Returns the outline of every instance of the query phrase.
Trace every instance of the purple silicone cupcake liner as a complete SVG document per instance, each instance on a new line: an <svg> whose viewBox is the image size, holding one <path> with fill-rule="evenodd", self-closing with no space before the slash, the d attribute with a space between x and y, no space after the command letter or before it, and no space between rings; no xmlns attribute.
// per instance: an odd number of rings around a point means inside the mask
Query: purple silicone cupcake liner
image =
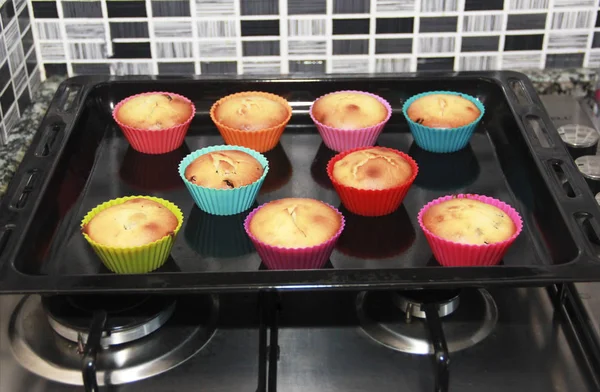
<svg viewBox="0 0 600 392"><path fill-rule="evenodd" d="M366 92L353 90L343 90L326 94L320 97L312 103L309 112L311 119L315 124L326 146L334 151L341 152L360 147L367 147L374 146L378 137L389 120L392 113L391 105L384 99L374 94ZM336 128L325 125L316 120L312 112L315 103L320 99L326 96L338 93L356 93L365 94L375 98L387 108L387 116L382 122L370 127L352 130Z"/></svg>
<svg viewBox="0 0 600 392"><path fill-rule="evenodd" d="M328 260L345 226L345 218L337 208L325 203L328 206L337 212L341 218L341 225L337 232L327 241L321 244L311 247L291 248L286 248L267 244L259 240L250 232L249 227L250 222L254 216L265 204L254 209L246 218L244 222L244 229L253 243L257 252L266 266L270 269L317 269L322 267Z"/></svg>

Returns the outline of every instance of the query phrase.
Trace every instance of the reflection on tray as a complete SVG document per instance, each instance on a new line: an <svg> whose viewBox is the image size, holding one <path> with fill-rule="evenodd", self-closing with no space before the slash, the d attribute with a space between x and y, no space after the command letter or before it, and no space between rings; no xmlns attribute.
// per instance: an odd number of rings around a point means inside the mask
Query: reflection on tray
<svg viewBox="0 0 600 392"><path fill-rule="evenodd" d="M181 147L171 152L164 154L151 155L138 152L129 146L121 165L119 173L121 178L129 185L145 192L157 192L178 189L185 186L178 174L178 166L181 161L190 151L185 142Z"/></svg>
<svg viewBox="0 0 600 392"><path fill-rule="evenodd" d="M318 268L319 269L332 269L334 268L332 264L330 259L328 259L322 267ZM271 271L274 269L270 269L264 262L261 262L259 269L259 271ZM283 269L278 269L281 270Z"/></svg>
<svg viewBox="0 0 600 392"><path fill-rule="evenodd" d="M327 189L333 189L333 186L327 174L327 163L338 153L328 148L324 143L321 143L317 152L312 162L311 167L311 175L315 182Z"/></svg>
<svg viewBox="0 0 600 392"><path fill-rule="evenodd" d="M256 207L256 203L249 210L242 213L230 216L218 216L209 214L201 210L195 205L193 207L190 213L188 221L184 231L184 237L189 246L202 256L220 258L231 258L245 255L254 252L254 248L243 227L243 223L248 214Z"/></svg>
<svg viewBox="0 0 600 392"><path fill-rule="evenodd" d="M432 153L422 149L413 143L407 153L418 163L419 171L414 183L424 189L447 191L463 188L473 183L477 178L479 174L480 168L477 160L470 145L459 151L452 153Z"/></svg>
<svg viewBox="0 0 600 392"><path fill-rule="evenodd" d="M349 256L360 258L380 259L392 257L406 251L414 243L416 235L405 207L401 205L399 209L388 215L380 217L365 217L353 214L342 206L338 207L346 219L346 225L336 246L337 250Z"/></svg>
<svg viewBox="0 0 600 392"><path fill-rule="evenodd" d="M269 165L269 171L261 188L259 193L262 194L274 191L285 185L291 178L293 169L290 161L281 143L278 143L275 148L262 154L267 158Z"/></svg>
<svg viewBox="0 0 600 392"><path fill-rule="evenodd" d="M182 272L181 268L177 264L170 254L169 256L163 265L157 269L153 271L147 273L147 274L158 273L175 273ZM97 259L99 266L97 273L103 274L116 274L111 271L98 259ZM92 274L96 273L95 271L87 271L86 274Z"/></svg>

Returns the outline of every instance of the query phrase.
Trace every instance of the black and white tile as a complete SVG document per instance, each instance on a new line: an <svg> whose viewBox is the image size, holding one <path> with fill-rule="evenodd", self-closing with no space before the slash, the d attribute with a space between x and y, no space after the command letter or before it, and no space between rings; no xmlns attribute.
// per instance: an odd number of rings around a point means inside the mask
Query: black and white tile
<svg viewBox="0 0 600 392"><path fill-rule="evenodd" d="M0 116L2 129L6 129L6 118L11 119L29 99L41 79L50 75L123 74L240 74L260 75L284 73L294 74L482 70L529 68L600 67L600 32L599 3L595 0L87 0L0 0Z"/></svg>
<svg viewBox="0 0 600 392"><path fill-rule="evenodd" d="M41 48L38 54L35 47L32 20L35 11L33 5L24 0L6 0L0 2L0 145L5 142L19 118L30 101L32 94L38 87L41 81L38 66L38 55L43 59L58 59L62 62L65 58L63 45L59 54L56 48L46 48L44 57L41 57ZM55 19L55 23L42 26L42 34L38 35L38 40L62 40L60 25ZM52 13L52 8L43 6L36 11L42 14ZM58 14L56 8L53 14Z"/></svg>

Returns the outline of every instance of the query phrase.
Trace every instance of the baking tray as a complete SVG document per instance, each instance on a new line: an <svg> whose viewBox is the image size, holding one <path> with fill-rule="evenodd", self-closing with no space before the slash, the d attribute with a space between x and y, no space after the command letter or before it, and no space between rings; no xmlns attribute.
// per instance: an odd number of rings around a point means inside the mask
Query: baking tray
<svg viewBox="0 0 600 392"><path fill-rule="evenodd" d="M262 79L237 77L218 79L198 77L78 77L66 80L59 88L38 131L0 206L0 292L68 293L73 292L144 292L235 291L264 289L403 288L433 288L500 285L544 285L552 282L600 280L600 241L599 210L592 195L574 165L528 78L512 71L480 73L422 74L304 78L279 77ZM312 100L326 93L344 89L366 90L388 99L394 112L377 144L407 152L419 162L420 173L399 211L382 218L360 218L341 208L347 219L347 226L328 264L321 270L271 271L265 269L241 227L245 214L229 217L214 217L197 210L177 174L177 163L190 151L223 142L208 115L211 105L219 98L234 92L260 89L287 97L295 111L278 147L266 154L272 168L256 203L289 196L312 197L340 207L340 203L325 174L326 162L335 154L324 146L307 113ZM106 270L79 233L79 222L88 210L107 199L136 194L150 194L171 200L183 210L186 220L167 263L158 272L136 275L115 275ZM416 221L417 211L429 201L442 195L467 192L489 195L507 201L519 211L524 221L524 229L499 266L472 268L449 268L438 266ZM193 99L197 112L184 145L179 150L158 157L140 154L131 149L110 115L118 101L136 93L167 90ZM430 154L416 147L400 110L404 101L412 95L429 90L456 90L478 97L486 106L486 114L467 148L455 154Z"/></svg>

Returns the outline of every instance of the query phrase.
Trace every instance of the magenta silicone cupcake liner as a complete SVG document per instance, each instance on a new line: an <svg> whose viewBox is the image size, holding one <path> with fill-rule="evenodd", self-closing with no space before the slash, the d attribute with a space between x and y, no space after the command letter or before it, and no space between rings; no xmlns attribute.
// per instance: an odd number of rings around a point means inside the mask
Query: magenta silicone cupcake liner
<svg viewBox="0 0 600 392"><path fill-rule="evenodd" d="M498 264L502 259L509 248L521 232L523 227L523 222L517 211L509 205L499 200L486 196L471 194L461 194L445 196L434 200L425 205L418 214L418 222L425 235L428 242L436 259L441 265L448 266L489 266ZM475 245L459 243L444 239L434 234L425 227L422 219L425 212L433 206L454 198L464 198L477 200L496 207L500 209L508 215L513 221L516 227L515 233L508 239L497 243L482 245Z"/></svg>
<svg viewBox="0 0 600 392"><path fill-rule="evenodd" d="M114 120L119 126L132 148L139 152L149 154L161 154L173 151L180 147L183 143L188 130L195 113L195 107L192 101L181 95L169 92L148 92L131 96L119 102L113 111L112 115ZM175 96L189 103L192 107L192 111L190 116L184 123L168 128L157 130L151 130L132 127L120 122L117 118L117 114L123 104L132 99L140 96L153 94L166 94L171 96Z"/></svg>
<svg viewBox="0 0 600 392"><path fill-rule="evenodd" d="M391 117L392 111L391 105L384 99L374 94L362 91L348 90L344 90L327 94L314 101L310 108L309 113L319 132L326 146L334 151L341 152L360 147L367 147L374 146L378 138L384 127ZM356 93L365 94L373 97L385 106L387 110L387 116L382 122L370 127L352 130L336 128L328 126L317 121L313 114L313 108L315 103L320 99L328 95L337 93Z"/></svg>
<svg viewBox="0 0 600 392"><path fill-rule="evenodd" d="M344 217L339 210L329 204L325 203L339 214L341 218L341 225L337 232L327 241L321 244L310 247L288 248L266 244L255 237L249 230L249 224L254 216L265 204L254 209L246 218L244 222L244 228L264 264L270 269L288 269L319 269L325 264L331 255L338 240L345 226L345 221Z"/></svg>

